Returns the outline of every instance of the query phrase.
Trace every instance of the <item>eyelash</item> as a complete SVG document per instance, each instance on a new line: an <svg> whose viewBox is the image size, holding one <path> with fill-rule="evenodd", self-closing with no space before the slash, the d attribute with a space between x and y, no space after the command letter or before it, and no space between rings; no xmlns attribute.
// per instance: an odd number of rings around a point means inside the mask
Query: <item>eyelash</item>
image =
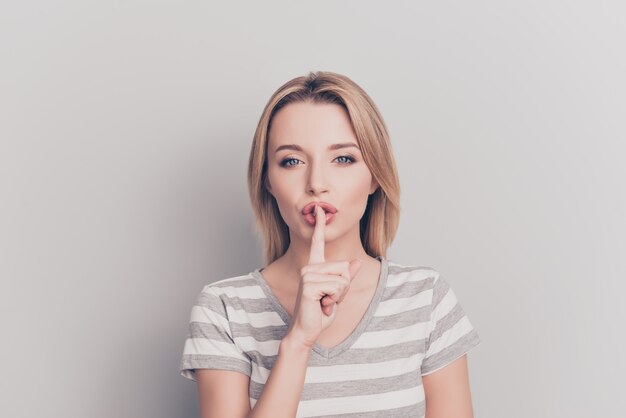
<svg viewBox="0 0 626 418"><path fill-rule="evenodd" d="M335 159L340 158L346 158L351 161L348 163L341 163L341 165L350 165L357 161L356 160L355 158L349 155L341 155L343 156L339 156ZM296 158L285 158L280 162L280 166L283 167L292 167L295 165L290 165L286 163L293 160L297 160L300 161Z"/></svg>

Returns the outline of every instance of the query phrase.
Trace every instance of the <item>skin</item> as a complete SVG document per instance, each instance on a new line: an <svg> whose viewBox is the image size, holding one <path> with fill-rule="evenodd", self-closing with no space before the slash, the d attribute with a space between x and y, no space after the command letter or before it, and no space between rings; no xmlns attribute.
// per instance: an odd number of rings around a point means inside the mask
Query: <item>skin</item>
<svg viewBox="0 0 626 418"><path fill-rule="evenodd" d="M297 407L304 379L309 349L305 349L319 333L319 312L321 303L323 328L349 314L336 309L350 297L371 299L366 291L377 284L380 262L366 253L360 240L359 222L366 208L368 195L375 192L378 187L362 157L348 114L341 106L331 104L293 103L280 110L274 117L268 144L268 191L275 197L282 217L289 227L290 246L284 255L263 269L266 276L282 278L270 284L277 294L285 295L285 299L295 300L299 292L304 296L295 301L295 311L301 313L295 317L289 333L282 341L278 360L251 415L249 407L248 394L249 377L241 373L221 370L201 369L196 371L202 417L230 416L234 417L257 416L292 416ZM426 418L456 417L473 418L466 355L443 368L422 378L426 399ZM301 214L301 209L310 202L320 200L330 203L338 209L332 223L318 222L312 227ZM337 274L340 263L347 281L336 275L333 283L322 278L322 274ZM339 143L351 143L357 147L329 150L329 146ZM295 144L301 148L276 151L278 147ZM362 260L348 265L345 260ZM319 207L317 217L325 213ZM306 292L301 292L300 286L306 286Z"/></svg>
<svg viewBox="0 0 626 418"><path fill-rule="evenodd" d="M290 246L284 255L275 261L276 266L269 265L266 270L277 269L293 280L285 286L296 289L301 269L308 264L310 244L314 228L301 216L301 209L310 201L319 200L333 204L338 211L332 222L327 225L325 232L326 261L352 260L358 258L365 261L362 270L371 271L376 269L379 262L366 253L360 240L359 221L365 212L368 195L374 193L378 187L358 148L358 143L348 115L338 104L291 103L275 114L270 132L268 144L268 190L275 198L282 217L289 228ZM350 143L357 146L329 151L327 147L339 143ZM275 152L278 147L292 144L299 146L302 150L286 149ZM280 165L286 159L286 165Z"/></svg>

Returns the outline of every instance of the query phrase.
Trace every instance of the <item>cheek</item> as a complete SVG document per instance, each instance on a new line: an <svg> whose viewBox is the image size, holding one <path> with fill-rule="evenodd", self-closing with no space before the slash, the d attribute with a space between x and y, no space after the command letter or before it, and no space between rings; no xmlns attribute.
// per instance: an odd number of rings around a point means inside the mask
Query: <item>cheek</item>
<svg viewBox="0 0 626 418"><path fill-rule="evenodd" d="M267 175L271 188L270 192L274 197L277 201L279 208L283 204L288 202L294 195L293 191L295 186L294 179L290 179L289 176L281 175L273 170L269 170Z"/></svg>
<svg viewBox="0 0 626 418"><path fill-rule="evenodd" d="M342 183L342 189L344 190L345 196L350 196L355 199L366 199L371 185L372 176L368 169L363 169L359 170L356 170L348 175L338 177Z"/></svg>
<svg viewBox="0 0 626 418"><path fill-rule="evenodd" d="M342 184L341 188L342 192L341 200L343 203L345 209L349 209L352 215L350 216L361 217L366 209L372 178L369 170L362 170L358 172L355 172L353 176L347 176L341 180Z"/></svg>

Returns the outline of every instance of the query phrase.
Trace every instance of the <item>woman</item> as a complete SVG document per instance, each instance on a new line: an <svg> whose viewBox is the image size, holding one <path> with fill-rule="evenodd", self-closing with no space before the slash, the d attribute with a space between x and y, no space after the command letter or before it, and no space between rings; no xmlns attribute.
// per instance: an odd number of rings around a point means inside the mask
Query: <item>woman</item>
<svg viewBox="0 0 626 418"><path fill-rule="evenodd" d="M399 219L399 182L386 126L372 99L348 77L330 72L317 72L291 80L279 88L265 107L256 131L249 160L248 181L251 201L265 245L265 267L240 276L223 279L204 286L192 311L180 369L182 375L197 382L202 417L311 417L316 416L377 417L473 417L466 352L481 342L450 287L434 268L404 265L386 258L386 252L395 235Z"/></svg>

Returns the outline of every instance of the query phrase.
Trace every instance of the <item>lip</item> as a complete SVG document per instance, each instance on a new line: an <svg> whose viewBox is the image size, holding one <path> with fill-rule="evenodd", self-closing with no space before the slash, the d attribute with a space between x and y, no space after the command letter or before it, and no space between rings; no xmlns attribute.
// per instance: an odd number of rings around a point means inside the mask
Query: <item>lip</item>
<svg viewBox="0 0 626 418"><path fill-rule="evenodd" d="M312 212L303 215L303 217L307 223L311 226L315 226L316 222L316 217L314 217ZM327 225L332 222L333 218L335 217L335 213L326 212L325 215L325 224Z"/></svg>
<svg viewBox="0 0 626 418"><path fill-rule="evenodd" d="M324 212L328 213L333 214L337 212L337 209L331 204L326 202L320 201L313 201L308 204L302 209L302 213L303 215L312 214L314 207L316 204L320 206L324 209Z"/></svg>

